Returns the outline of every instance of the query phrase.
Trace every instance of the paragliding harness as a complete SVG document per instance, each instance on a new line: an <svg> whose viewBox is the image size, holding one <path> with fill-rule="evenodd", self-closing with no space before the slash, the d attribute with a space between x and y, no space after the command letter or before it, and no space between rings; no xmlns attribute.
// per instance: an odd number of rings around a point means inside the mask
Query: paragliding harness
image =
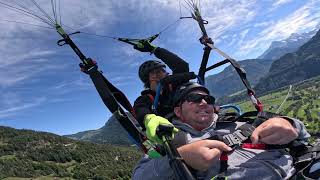
<svg viewBox="0 0 320 180"><path fill-rule="evenodd" d="M309 144L306 142L295 140L288 144L282 145L256 144L251 144L249 138L255 129L261 124L267 120L274 117L281 117L286 119L292 123L292 120L279 114L268 112L264 112L250 111L252 112L247 112L241 115L237 115L233 113L221 114L217 115L222 117L217 120L217 127L220 123L241 122L246 122L236 129L233 133L221 136L214 136L209 139L222 141L229 146L234 149L239 147L243 148L256 149L286 149L290 154L293 158L294 162L294 166L296 171L292 177L290 177L291 180L304 179L315 179L320 177L320 144L319 142L313 145ZM227 170L228 165L227 162L228 161L227 154L223 154L220 158L220 173L215 177L218 178L223 179Z"/></svg>

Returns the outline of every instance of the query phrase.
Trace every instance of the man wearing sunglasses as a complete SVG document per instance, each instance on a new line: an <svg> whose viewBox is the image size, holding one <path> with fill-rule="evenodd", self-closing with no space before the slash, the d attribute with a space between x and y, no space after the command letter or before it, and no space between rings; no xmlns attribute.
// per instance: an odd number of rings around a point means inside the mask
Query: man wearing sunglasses
<svg viewBox="0 0 320 180"><path fill-rule="evenodd" d="M251 141L232 148L220 140L210 140L219 135L226 135L235 132L239 126L246 122L231 122L217 123L218 115L214 113L214 97L210 96L208 89L196 83L189 82L179 87L176 92L174 102L174 112L176 116L172 122L176 128L180 130L174 137L173 142L184 161L190 168L196 179L216 179L213 177L222 176L228 179L288 179L294 173L293 160L289 153L283 149L266 149L262 148L265 144L272 145L283 145L295 140L305 141L310 136L306 131L304 125L298 120L286 117L275 117L267 120L257 127L253 132L251 136ZM167 156L153 159L145 156L134 169L133 180L143 179L145 180L170 179L174 179L174 173L170 166L169 160ZM227 166L222 165L223 162L227 162ZM227 155L221 160L222 154ZM226 167L224 170L220 167Z"/></svg>

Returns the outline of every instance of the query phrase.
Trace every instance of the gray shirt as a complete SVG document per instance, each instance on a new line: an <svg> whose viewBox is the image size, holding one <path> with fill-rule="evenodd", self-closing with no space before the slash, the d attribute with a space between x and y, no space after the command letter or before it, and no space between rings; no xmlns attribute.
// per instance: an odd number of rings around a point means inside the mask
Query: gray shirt
<svg viewBox="0 0 320 180"><path fill-rule="evenodd" d="M276 179L287 179L291 177L295 171L293 164L293 160L289 153L283 149L270 149L266 150L256 149L238 148L228 155L228 168L226 174L228 180L233 179L263 179L267 180ZM160 158L152 159L145 155L136 166L132 178L134 180L147 180L174 179L174 173L169 164L169 159L165 156ZM239 122L233 123L218 123L216 128L214 122L210 127L200 131L195 130L192 127L177 120L173 120L173 125L185 133L182 139L177 135L174 140L177 146L187 143L191 143L198 140L205 139L217 134L222 135L232 133L238 127L243 124ZM219 173L220 163L214 163L207 171L203 172L198 171L194 173L197 179L211 179ZM293 122L299 133L298 139L305 141L310 136L302 122L296 119L289 118L294 121Z"/></svg>

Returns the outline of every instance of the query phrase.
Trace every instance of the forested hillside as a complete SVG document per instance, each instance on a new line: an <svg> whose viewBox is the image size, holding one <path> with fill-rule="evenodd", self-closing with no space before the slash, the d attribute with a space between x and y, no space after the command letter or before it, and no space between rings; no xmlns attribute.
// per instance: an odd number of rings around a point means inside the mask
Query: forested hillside
<svg viewBox="0 0 320 180"><path fill-rule="evenodd" d="M141 157L141 153L135 148L107 145L103 145L86 142L77 141L49 133L41 132L37 132L29 130L18 130L11 128L0 126L0 179L11 177L35 178L39 177L53 179L67 178L68 179L130 179L132 170L137 160Z"/></svg>
<svg viewBox="0 0 320 180"><path fill-rule="evenodd" d="M217 74L206 77L206 86L210 91L210 93L217 97L226 96L237 92L244 89L245 87L242 83L240 78L235 69L230 65L227 67L221 72ZM256 85L259 82L260 78L264 77L268 72L272 62L271 60L263 59L249 59L247 60L239 61L239 63L244 70L246 71L248 80L249 80L252 85Z"/></svg>
<svg viewBox="0 0 320 180"><path fill-rule="evenodd" d="M107 121L105 125L99 129L95 130L85 131L74 134L64 136L76 140L87 141L101 144L105 144L122 145L129 146L133 144L129 139L128 136L129 136L127 132L120 124L117 119L113 116L111 116Z"/></svg>

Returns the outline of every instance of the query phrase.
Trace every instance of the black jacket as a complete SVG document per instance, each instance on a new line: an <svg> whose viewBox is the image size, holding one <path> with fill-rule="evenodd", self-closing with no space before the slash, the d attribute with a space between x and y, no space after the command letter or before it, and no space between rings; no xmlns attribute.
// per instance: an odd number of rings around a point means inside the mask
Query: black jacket
<svg viewBox="0 0 320 180"><path fill-rule="evenodd" d="M159 98L159 102L155 113L152 110L153 100L156 94L157 93L149 89L147 89L141 92L141 96L140 96L135 100L134 105L134 109L136 114L136 118L141 126L145 129L145 127L143 123L145 114L155 114L163 117L172 112L173 112L173 109L171 104L173 93L172 91L168 90L168 88L164 87L162 93ZM172 70L173 74L189 72L189 64L175 54L163 48L157 47L154 53L156 57L160 59ZM174 88L179 85L174 85L172 89L174 90ZM152 95L153 99L149 96Z"/></svg>

